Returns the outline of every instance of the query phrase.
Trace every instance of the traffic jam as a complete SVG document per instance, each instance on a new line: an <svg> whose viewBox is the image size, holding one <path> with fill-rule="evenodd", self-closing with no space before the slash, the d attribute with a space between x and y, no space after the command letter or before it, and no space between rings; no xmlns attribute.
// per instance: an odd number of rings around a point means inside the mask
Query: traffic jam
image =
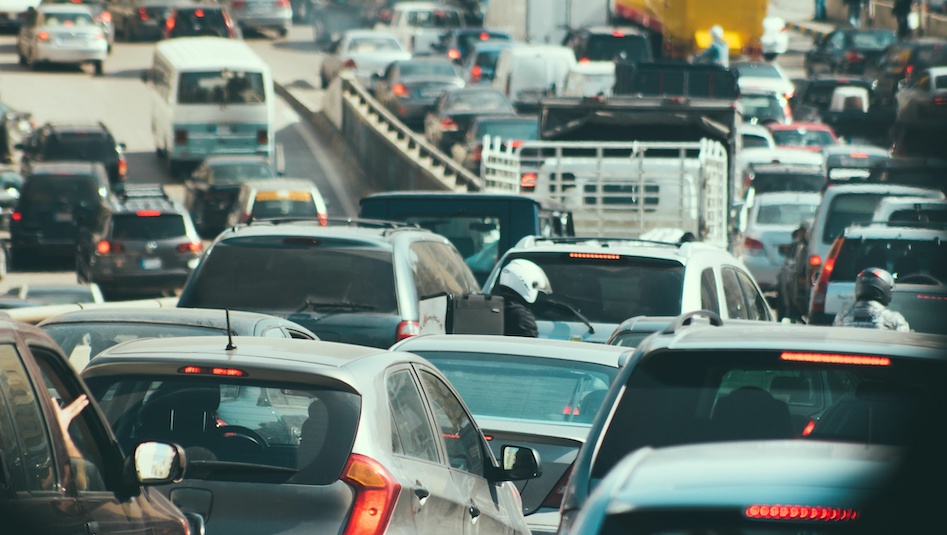
<svg viewBox="0 0 947 535"><path fill-rule="evenodd" d="M345 534L755 535L943 532L947 386L947 2L932 0L667 0L438 0L0 0L0 486L0 532L32 534Z"/></svg>

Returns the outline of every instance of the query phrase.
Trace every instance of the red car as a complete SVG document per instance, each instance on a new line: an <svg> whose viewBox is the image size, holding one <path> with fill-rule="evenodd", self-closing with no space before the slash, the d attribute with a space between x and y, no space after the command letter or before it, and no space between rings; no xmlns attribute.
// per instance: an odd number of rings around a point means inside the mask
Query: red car
<svg viewBox="0 0 947 535"><path fill-rule="evenodd" d="M798 148L816 152L821 151L823 147L840 144L836 135L828 125L822 123L804 122L794 122L790 124L781 124L773 123L767 125L777 146L787 148Z"/></svg>

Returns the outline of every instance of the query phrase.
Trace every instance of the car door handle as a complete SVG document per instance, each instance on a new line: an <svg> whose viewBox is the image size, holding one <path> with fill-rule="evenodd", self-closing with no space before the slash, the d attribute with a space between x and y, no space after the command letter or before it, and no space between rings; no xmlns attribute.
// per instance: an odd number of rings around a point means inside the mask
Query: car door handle
<svg viewBox="0 0 947 535"><path fill-rule="evenodd" d="M422 503L430 496L430 491L424 487L419 483L413 487L414 494L417 496Z"/></svg>
<svg viewBox="0 0 947 535"><path fill-rule="evenodd" d="M481 510L473 504L472 503L468 505L468 512L472 520L473 520L477 519L480 515L481 514Z"/></svg>

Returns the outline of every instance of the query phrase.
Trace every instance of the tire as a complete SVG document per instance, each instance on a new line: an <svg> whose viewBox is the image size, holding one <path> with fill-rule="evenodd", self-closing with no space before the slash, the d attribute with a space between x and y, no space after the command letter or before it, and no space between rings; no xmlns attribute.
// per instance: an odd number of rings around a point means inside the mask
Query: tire
<svg viewBox="0 0 947 535"><path fill-rule="evenodd" d="M100 60L98 60L93 63L95 75L100 76L104 74L104 62Z"/></svg>
<svg viewBox="0 0 947 535"><path fill-rule="evenodd" d="M284 27L283 28L279 28L277 33L279 38L284 38L288 37L289 29Z"/></svg>

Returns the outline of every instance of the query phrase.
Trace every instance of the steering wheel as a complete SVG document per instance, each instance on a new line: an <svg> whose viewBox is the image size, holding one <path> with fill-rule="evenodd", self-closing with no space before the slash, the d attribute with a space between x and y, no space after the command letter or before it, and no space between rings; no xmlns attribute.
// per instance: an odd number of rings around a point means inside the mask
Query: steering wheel
<svg viewBox="0 0 947 535"><path fill-rule="evenodd" d="M255 431L243 426L233 425L227 425L216 429L216 431L223 439L239 439L251 443L261 450L268 448L268 443L264 437Z"/></svg>
<svg viewBox="0 0 947 535"><path fill-rule="evenodd" d="M898 277L896 283L919 284L941 285L945 283L930 275L921 273L912 273L907 275Z"/></svg>

